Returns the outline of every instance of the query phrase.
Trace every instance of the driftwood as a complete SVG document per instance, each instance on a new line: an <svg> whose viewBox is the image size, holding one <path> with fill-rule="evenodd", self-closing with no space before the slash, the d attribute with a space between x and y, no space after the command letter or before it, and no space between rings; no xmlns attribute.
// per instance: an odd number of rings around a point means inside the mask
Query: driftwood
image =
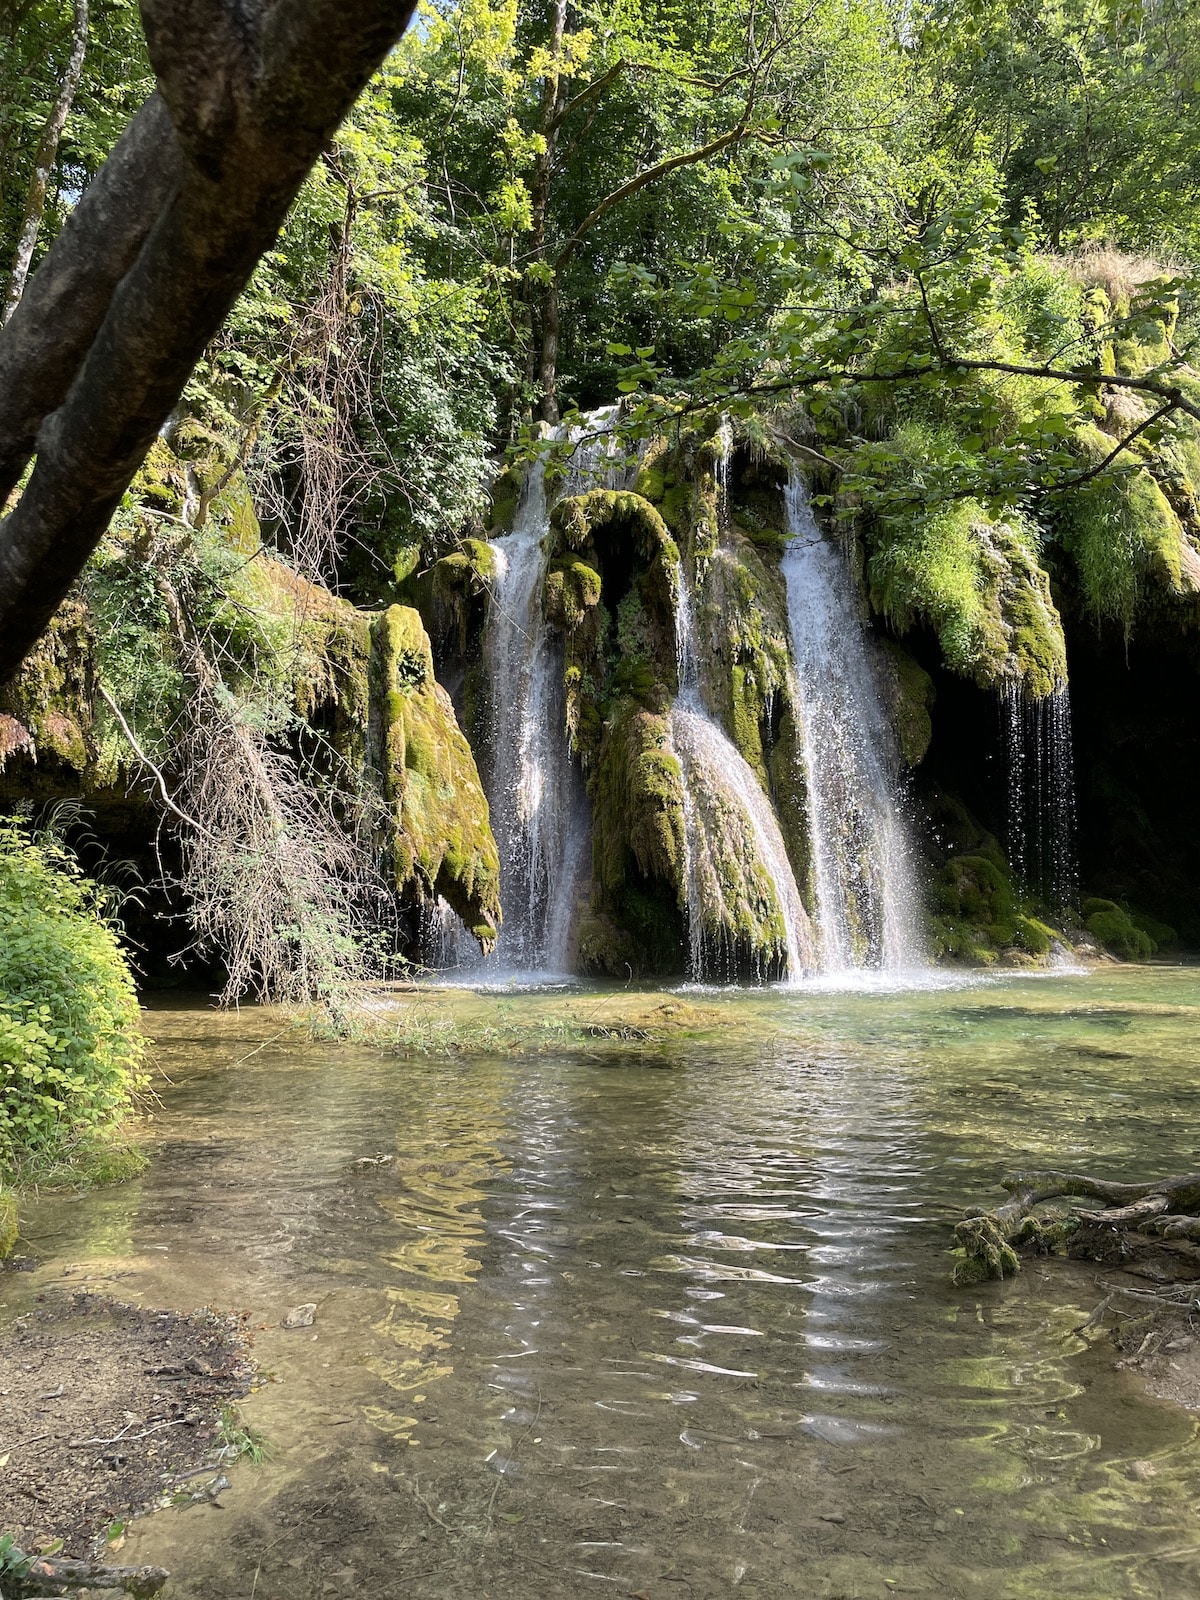
<svg viewBox="0 0 1200 1600"><path fill-rule="evenodd" d="M90 1562L57 1557L43 1557L35 1560L10 1593L22 1596L60 1596L79 1589L99 1589L122 1590L137 1600L148 1600L159 1593L169 1577L167 1570L156 1566L116 1567Z"/></svg>
<svg viewBox="0 0 1200 1600"><path fill-rule="evenodd" d="M1077 1253L1104 1257L1103 1243L1129 1234L1154 1235L1163 1240L1200 1241L1200 1174L1166 1177L1142 1183L1115 1182L1088 1176L1054 1171L1027 1171L1005 1174L1000 1184L1012 1197L997 1209L970 1214L954 1228L958 1258L954 1278L961 1285L1014 1275L1020 1270L1019 1246L1040 1254L1089 1232L1091 1248ZM1037 1215L1037 1207L1054 1201L1081 1202L1058 1205L1050 1215Z"/></svg>

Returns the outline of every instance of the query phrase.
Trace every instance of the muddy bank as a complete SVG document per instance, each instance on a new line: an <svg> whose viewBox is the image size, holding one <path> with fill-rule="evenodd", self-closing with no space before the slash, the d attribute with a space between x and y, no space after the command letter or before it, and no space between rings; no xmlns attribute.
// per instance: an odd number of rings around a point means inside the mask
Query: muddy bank
<svg viewBox="0 0 1200 1600"><path fill-rule="evenodd" d="M202 1309L190 1315L138 1308L94 1293L49 1293L0 1334L0 1528L29 1552L50 1548L58 1540L67 1555L85 1558L105 1546L118 1547L129 1516L158 1504L213 1492L220 1473L222 1448L236 1454L222 1412L250 1388L249 1336L241 1322Z"/></svg>

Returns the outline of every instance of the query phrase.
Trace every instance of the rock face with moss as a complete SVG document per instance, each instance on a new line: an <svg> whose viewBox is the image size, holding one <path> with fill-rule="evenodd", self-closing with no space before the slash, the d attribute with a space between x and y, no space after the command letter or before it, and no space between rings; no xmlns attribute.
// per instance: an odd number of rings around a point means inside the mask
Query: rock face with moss
<svg viewBox="0 0 1200 1600"><path fill-rule="evenodd" d="M76 595L65 604L17 679L0 694L0 799L82 797L102 831L129 840L154 836L163 794L177 787L191 654L198 640L240 716L267 735L308 778L357 806L363 781L382 789L394 826L394 883L401 900L416 907L442 894L484 946L493 941L498 918L496 853L477 771L447 696L434 680L429 643L416 612L396 607L377 618L303 575L265 546L247 482L199 427L180 427L170 441L158 440ZM465 633L482 621L478 584L486 581L487 545L467 541L459 555L445 558L430 589L446 625ZM179 618L185 618L190 637L179 636Z"/></svg>
<svg viewBox="0 0 1200 1600"><path fill-rule="evenodd" d="M395 604L372 623L371 679L372 734L384 798L389 802L393 824L392 854L397 891L424 899L443 896L486 952L493 946L499 921L499 862L489 823L488 807L469 745L458 727L449 697L434 678L431 644L416 610Z"/></svg>

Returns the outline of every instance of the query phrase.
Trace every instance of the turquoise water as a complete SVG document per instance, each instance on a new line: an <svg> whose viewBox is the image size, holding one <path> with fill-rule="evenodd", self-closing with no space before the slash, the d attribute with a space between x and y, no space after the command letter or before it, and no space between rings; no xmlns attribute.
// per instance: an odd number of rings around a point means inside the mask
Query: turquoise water
<svg viewBox="0 0 1200 1600"><path fill-rule="evenodd" d="M1134 1177L1197 1167L1200 973L1182 969L1114 969L1084 977L1020 978L912 992L400 993L376 1014L378 1028L420 1041L421 1053L299 1041L266 1012L224 1017L187 1005L151 1014L163 1077L148 1173L109 1193L41 1202L27 1232L41 1268L3 1285L9 1313L52 1284L86 1284L145 1303L249 1310L270 1381L244 1407L275 1446L263 1467L238 1466L223 1501L139 1522L125 1555L173 1567L173 1595L292 1600L327 1594L434 1596L753 1596L1172 1597L1200 1593L1199 1465L1192 1419L1150 1397L1075 1330L1103 1295L1101 1270L1059 1261L1032 1263L1016 1282L960 1292L950 1284L949 1231L964 1205L994 1198L1006 1166L1048 1164ZM311 1332L283 1333L279 1320L299 1300L319 1304Z"/></svg>

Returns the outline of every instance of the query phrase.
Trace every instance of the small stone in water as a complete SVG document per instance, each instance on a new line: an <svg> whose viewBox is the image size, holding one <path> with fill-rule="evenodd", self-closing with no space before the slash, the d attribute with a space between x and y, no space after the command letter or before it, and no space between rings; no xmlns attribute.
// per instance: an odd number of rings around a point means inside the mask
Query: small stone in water
<svg viewBox="0 0 1200 1600"><path fill-rule="evenodd" d="M315 1303L305 1303L293 1307L286 1315L282 1324L283 1328L291 1330L310 1327L314 1324L317 1307Z"/></svg>

